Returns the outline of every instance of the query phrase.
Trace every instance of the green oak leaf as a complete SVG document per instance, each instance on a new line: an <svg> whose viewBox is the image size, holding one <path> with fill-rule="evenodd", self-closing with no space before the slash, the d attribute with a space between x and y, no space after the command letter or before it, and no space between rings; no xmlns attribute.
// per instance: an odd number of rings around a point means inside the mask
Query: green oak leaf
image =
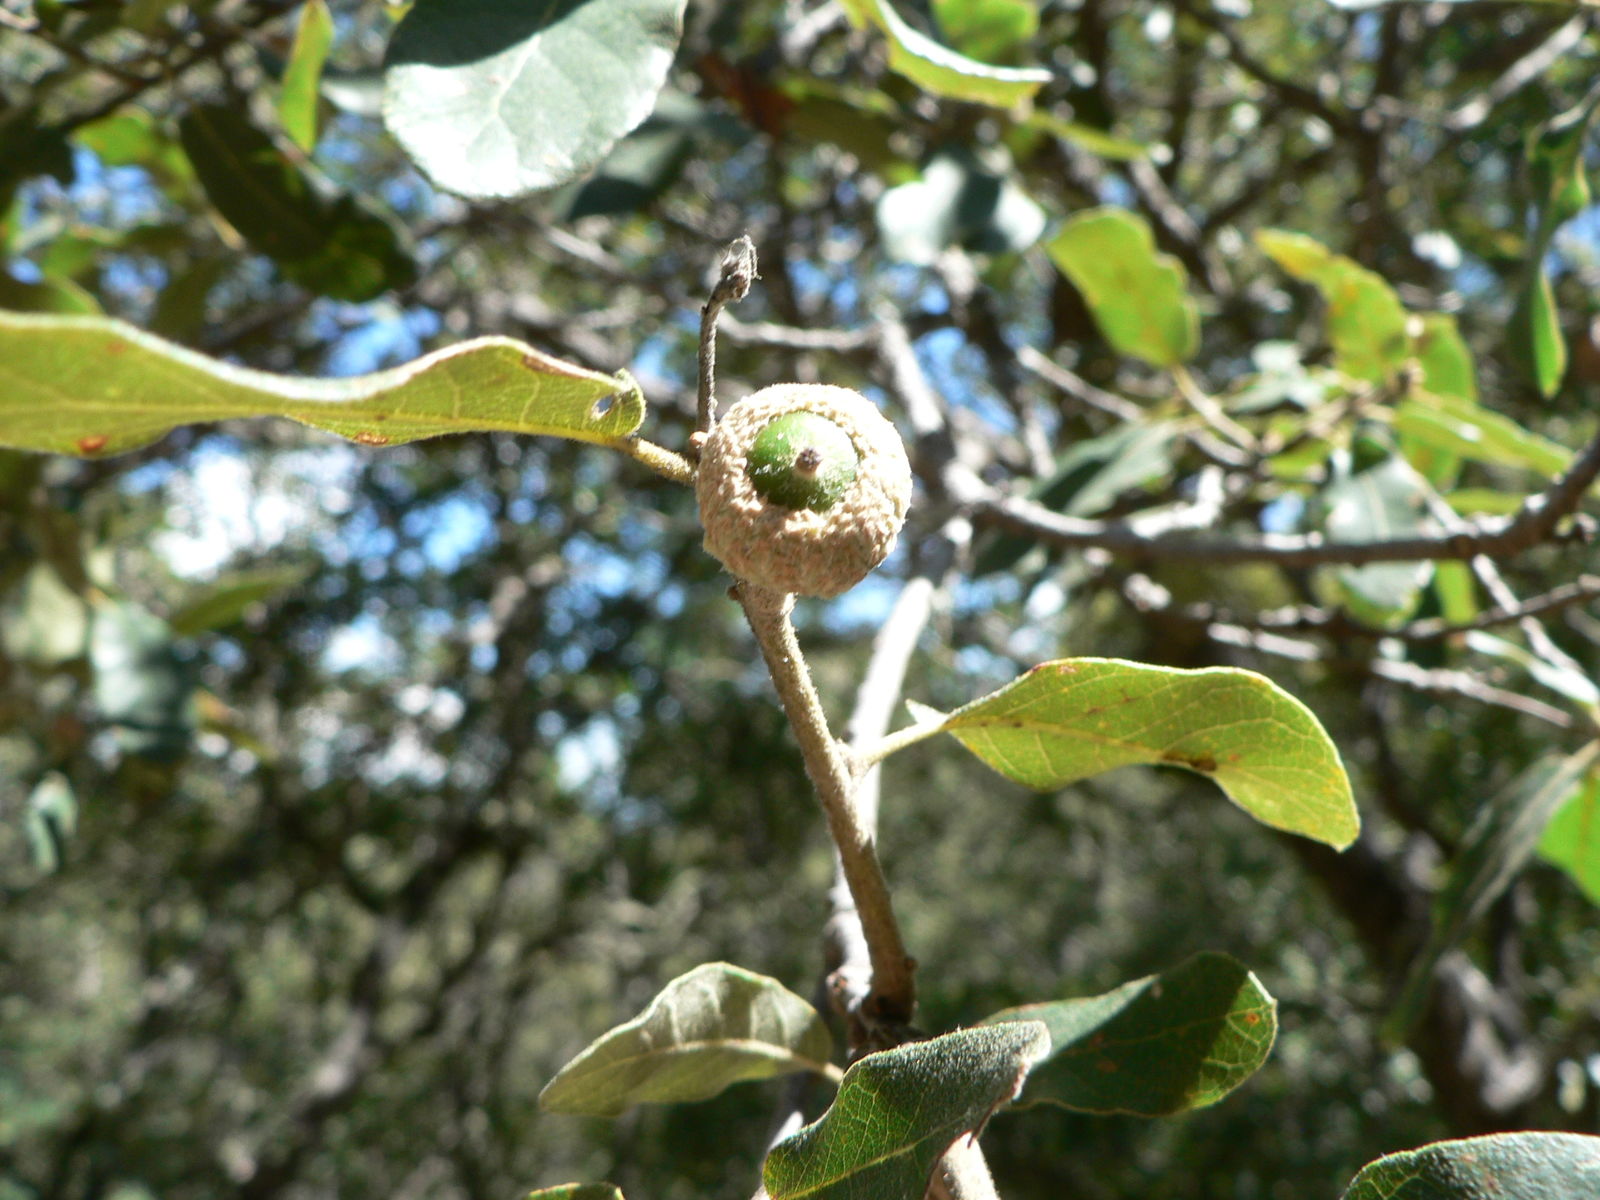
<svg viewBox="0 0 1600 1200"><path fill-rule="evenodd" d="M1023 46L1037 35L1039 24L1038 6L1031 0L933 0L933 13L947 40L961 52L981 60L1001 57Z"/></svg>
<svg viewBox="0 0 1600 1200"><path fill-rule="evenodd" d="M1600 772L1591 771L1577 790L1546 825L1536 850L1542 858L1565 871L1591 901L1600 906Z"/></svg>
<svg viewBox="0 0 1600 1200"><path fill-rule="evenodd" d="M265 603L305 582L313 571L308 565L284 565L242 570L227 574L199 588L170 615L169 622L176 635L187 637L227 627L242 619L253 606Z"/></svg>
<svg viewBox="0 0 1600 1200"><path fill-rule="evenodd" d="M572 1183L535 1190L526 1196L524 1200L624 1200L622 1191L614 1185L607 1183Z"/></svg>
<svg viewBox="0 0 1600 1200"><path fill-rule="evenodd" d="M474 198L508 197L565 184L595 167L618 140L649 117L677 49L686 0L556 0L548 4L506 4L496 0L417 0L398 27L387 51L383 111L387 127L418 166L441 187Z"/></svg>
<svg viewBox="0 0 1600 1200"><path fill-rule="evenodd" d="M255 250L271 258L286 278L320 294L353 302L367 301L388 290L414 283L418 271L401 230L360 196L334 193L316 177L297 150L286 149L252 122L241 105L217 103L192 107L179 121L180 141L210 202Z"/></svg>
<svg viewBox="0 0 1600 1200"><path fill-rule="evenodd" d="M1335 363L1346 375L1371 382L1382 382L1403 366L1412 350L1407 330L1407 315L1392 287L1380 276L1342 255L1336 254L1306 235L1278 230L1261 230L1256 233L1256 243L1286 273L1317 288L1325 300L1327 333L1334 350Z"/></svg>
<svg viewBox="0 0 1600 1200"><path fill-rule="evenodd" d="M1430 312L1412 316L1413 351L1421 374L1416 387L1408 389L1408 393L1423 392L1442 398L1468 412L1479 410L1475 362L1453 314ZM1406 458L1435 488L1444 489L1453 485L1459 474L1462 455L1401 432L1397 441Z"/></svg>
<svg viewBox="0 0 1600 1200"><path fill-rule="evenodd" d="M1008 108L1032 97L1052 76L1049 70L993 66L968 58L931 39L906 23L886 0L843 0L845 11L857 27L874 26L889 38L889 68L931 93L943 97Z"/></svg>
<svg viewBox="0 0 1600 1200"><path fill-rule="evenodd" d="M211 359L113 319L0 313L0 447L90 456L120 453L146 444L181 425L245 417L282 416L369 445L397 444L444 434L489 430L551 435L604 444L618 443L636 430L644 417L644 400L631 377L606 375L558 360L513 339L493 337L464 342L381 372L339 379L311 379L280 376Z"/></svg>
<svg viewBox="0 0 1600 1200"><path fill-rule="evenodd" d="M1564 1133L1520 1132L1440 1142L1383 1157L1362 1169L1340 1200L1577 1200L1600 1195L1600 1137Z"/></svg>
<svg viewBox="0 0 1600 1200"><path fill-rule="evenodd" d="M764 1167L764 1182L772 1200L921 1200L936 1162L959 1137L980 1131L991 1114L1014 1097L1031 1067L1048 1053L1051 1038L1041 1021L1022 1021L968 1029L865 1056L846 1072L835 1101L822 1116L773 1148Z"/></svg>
<svg viewBox="0 0 1600 1200"><path fill-rule="evenodd" d="M1407 440L1446 451L1463 458L1492 465L1531 470L1553 479L1564 472L1570 464L1574 453L1559 443L1529 431L1510 418L1457 397L1414 390L1393 409L1393 425L1405 445Z"/></svg>
<svg viewBox="0 0 1600 1200"><path fill-rule="evenodd" d="M1028 1020L1042 1021L1051 1033L1051 1052L1031 1071L1018 1104L1050 1103L1080 1112L1162 1116L1215 1104L1256 1071L1267 1058L1277 1032L1276 1003L1244 966L1224 953L1201 953L1168 971L1131 982L1099 996L1025 1005L993 1014L983 1024Z"/></svg>
<svg viewBox="0 0 1600 1200"><path fill-rule="evenodd" d="M317 111L322 70L334 37L334 24L325 0L308 0L301 13L289 61L284 74L278 108L280 120L287 135L303 151L310 153L317 141Z"/></svg>
<svg viewBox="0 0 1600 1200"><path fill-rule="evenodd" d="M1042 663L1004 687L947 715L936 730L950 733L988 765L1014 781L1038 790L1048 790L1119 767L1134 764L1177 766L1211 777L1233 802L1262 823L1342 848L1354 840L1360 826L1347 775L1332 741L1307 707L1265 677L1238 668L1175 669L1113 659L1078 658Z"/></svg>
<svg viewBox="0 0 1600 1200"><path fill-rule="evenodd" d="M1191 357L1199 345L1198 308L1187 293L1185 272L1178 260L1157 250L1149 226L1141 217L1120 208L1098 208L1075 215L1046 245L1050 257L1083 296L1100 330L1114 349L1158 367L1172 367Z"/></svg>
<svg viewBox="0 0 1600 1200"><path fill-rule="evenodd" d="M559 1071L540 1093L539 1104L544 1111L615 1117L633 1104L685 1102L709 1098L738 1082L802 1071L831 1072L832 1040L822 1017L811 1005L773 979L723 963L705 964L670 982L639 1016L605 1033Z"/></svg>
<svg viewBox="0 0 1600 1200"><path fill-rule="evenodd" d="M1543 397L1549 398L1558 390L1567 368L1567 350L1551 283L1543 264L1543 249L1536 257L1531 255L1526 281L1521 289L1509 320L1508 331L1512 356L1528 375Z"/></svg>

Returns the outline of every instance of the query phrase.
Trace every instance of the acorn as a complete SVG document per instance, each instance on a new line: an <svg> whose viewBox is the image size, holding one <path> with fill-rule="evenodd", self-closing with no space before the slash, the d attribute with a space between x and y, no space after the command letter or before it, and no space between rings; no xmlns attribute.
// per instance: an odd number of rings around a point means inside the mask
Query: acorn
<svg viewBox="0 0 1600 1200"><path fill-rule="evenodd" d="M859 582L888 555L905 518L911 494L911 470L898 432L863 395L839 386L793 383L769 386L734 403L705 439L695 480L706 549L736 576L775 591L822 597L836 596Z"/></svg>

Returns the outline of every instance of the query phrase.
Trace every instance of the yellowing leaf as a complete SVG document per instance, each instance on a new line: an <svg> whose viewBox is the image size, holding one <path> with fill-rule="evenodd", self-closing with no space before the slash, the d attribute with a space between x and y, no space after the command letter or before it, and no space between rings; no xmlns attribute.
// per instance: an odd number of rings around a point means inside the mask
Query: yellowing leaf
<svg viewBox="0 0 1600 1200"><path fill-rule="evenodd" d="M1411 351L1406 314L1392 288L1382 277L1305 235L1277 230L1260 230L1256 235L1257 245L1287 273L1318 288L1327 304L1327 329L1339 369L1355 378L1378 383L1403 366Z"/></svg>
<svg viewBox="0 0 1600 1200"><path fill-rule="evenodd" d="M1149 226L1141 217L1119 208L1098 208L1075 215L1046 245L1052 260L1082 294L1100 330L1114 349L1159 367L1175 366L1191 356L1199 345L1198 309L1186 292L1186 277L1182 265L1171 256L1157 251Z"/></svg>
<svg viewBox="0 0 1600 1200"><path fill-rule="evenodd" d="M644 400L627 375L613 377L559 360L510 338L484 338L458 344L388 370L342 379L312 379L280 376L211 359L113 319L0 313L0 446L88 456L119 453L144 445L181 425L244 417L281 416L369 445L397 444L449 433L490 430L552 435L605 444L618 442L636 430L644 415Z"/></svg>

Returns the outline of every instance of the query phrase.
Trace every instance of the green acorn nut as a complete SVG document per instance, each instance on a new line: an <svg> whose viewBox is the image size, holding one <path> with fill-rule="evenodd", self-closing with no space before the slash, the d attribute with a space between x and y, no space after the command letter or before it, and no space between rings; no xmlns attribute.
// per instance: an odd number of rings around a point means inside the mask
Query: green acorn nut
<svg viewBox="0 0 1600 1200"><path fill-rule="evenodd" d="M857 476L859 457L847 431L827 418L805 409L783 414L763 427L752 443L747 459L747 470L757 492L770 503L789 508L825 512L839 500Z"/></svg>
<svg viewBox="0 0 1600 1200"><path fill-rule="evenodd" d="M870 401L850 389L826 385L780 384L758 391L733 404L705 440L695 480L707 548L736 576L777 591L824 597L837 595L861 580L886 557L904 520L911 493L911 473L900 436Z"/></svg>

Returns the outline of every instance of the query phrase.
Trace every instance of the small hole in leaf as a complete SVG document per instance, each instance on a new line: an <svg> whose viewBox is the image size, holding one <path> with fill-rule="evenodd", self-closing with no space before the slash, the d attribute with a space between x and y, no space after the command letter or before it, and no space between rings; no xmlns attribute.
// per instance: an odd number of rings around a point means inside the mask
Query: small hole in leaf
<svg viewBox="0 0 1600 1200"><path fill-rule="evenodd" d="M614 407L616 398L614 394L599 398L591 407L591 418L596 420L604 418Z"/></svg>

